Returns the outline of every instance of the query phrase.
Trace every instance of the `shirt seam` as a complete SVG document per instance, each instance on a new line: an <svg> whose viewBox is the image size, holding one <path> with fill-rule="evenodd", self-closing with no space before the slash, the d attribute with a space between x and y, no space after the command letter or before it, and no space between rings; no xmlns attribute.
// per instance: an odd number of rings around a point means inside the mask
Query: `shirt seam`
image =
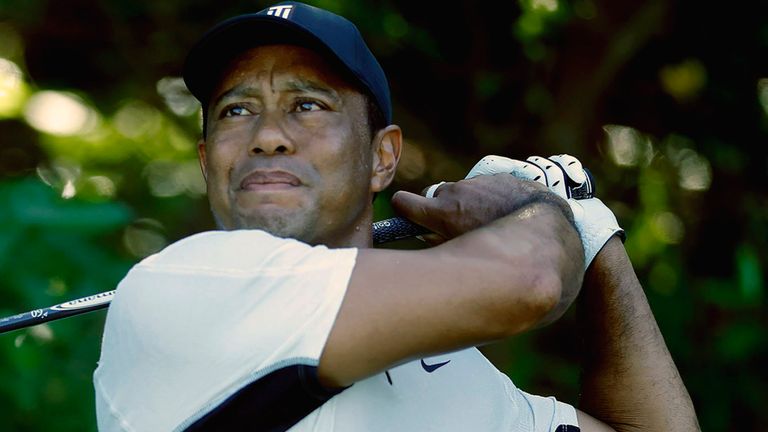
<svg viewBox="0 0 768 432"><path fill-rule="evenodd" d="M308 264L277 266L272 265L266 266L262 266L252 269L241 269L233 268L223 269L219 267L204 266L198 265L193 266L189 265L169 264L140 263L134 266L134 270L138 270L156 273L174 273L193 274L216 275L249 276L257 274L278 275L284 274L288 272L292 274L301 273L305 273L320 270L327 270L327 263ZM342 253L345 255L349 253L356 255L356 249L351 249Z"/></svg>
<svg viewBox="0 0 768 432"><path fill-rule="evenodd" d="M129 421L122 416L115 406L108 394L105 390L103 386L99 377L97 376L94 381L95 381L95 385L99 393L100 397L102 397L109 409L109 414L117 420L118 427L123 431L134 432L135 430Z"/></svg>

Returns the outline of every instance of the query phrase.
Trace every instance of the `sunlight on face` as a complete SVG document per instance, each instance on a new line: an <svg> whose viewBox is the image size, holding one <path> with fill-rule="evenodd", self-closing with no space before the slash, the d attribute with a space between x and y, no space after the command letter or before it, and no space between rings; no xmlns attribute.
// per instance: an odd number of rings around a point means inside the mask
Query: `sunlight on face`
<svg viewBox="0 0 768 432"><path fill-rule="evenodd" d="M213 95L208 113L208 136L201 152L206 170L208 191L212 209L220 225L226 229L261 228L280 236L297 238L312 243L338 243L352 235L361 224L370 224L372 193L370 189L372 157L367 127L365 97L350 85L315 52L296 46L264 46L245 52L232 63Z"/></svg>

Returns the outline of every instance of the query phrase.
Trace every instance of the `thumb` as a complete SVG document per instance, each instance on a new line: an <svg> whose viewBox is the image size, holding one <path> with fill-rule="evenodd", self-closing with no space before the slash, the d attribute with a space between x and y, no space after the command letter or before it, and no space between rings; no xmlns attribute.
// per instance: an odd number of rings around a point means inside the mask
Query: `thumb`
<svg viewBox="0 0 768 432"><path fill-rule="evenodd" d="M394 209L397 213L415 223L437 233L441 233L441 226L436 215L439 209L438 199L432 198L427 198L420 195L405 191L398 191L393 196L391 202Z"/></svg>

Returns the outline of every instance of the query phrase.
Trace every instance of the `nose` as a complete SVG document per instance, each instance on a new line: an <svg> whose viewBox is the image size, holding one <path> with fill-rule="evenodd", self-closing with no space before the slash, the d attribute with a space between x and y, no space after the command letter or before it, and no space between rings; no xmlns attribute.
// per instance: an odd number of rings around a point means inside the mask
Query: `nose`
<svg viewBox="0 0 768 432"><path fill-rule="evenodd" d="M292 141L287 134L283 124L278 113L262 113L261 117L254 127L253 136L248 148L249 155L261 155L290 154L295 151L295 147Z"/></svg>

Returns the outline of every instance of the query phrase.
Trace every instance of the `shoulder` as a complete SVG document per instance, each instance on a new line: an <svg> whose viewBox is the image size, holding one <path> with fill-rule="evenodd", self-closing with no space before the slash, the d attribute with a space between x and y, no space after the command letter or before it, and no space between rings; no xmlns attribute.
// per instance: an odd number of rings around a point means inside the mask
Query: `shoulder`
<svg viewBox="0 0 768 432"><path fill-rule="evenodd" d="M144 311L159 308L158 314L163 313L161 305L172 304L190 309L205 308L208 303L220 304L227 298L228 308L234 308L246 298L259 298L261 304L269 304L267 297L275 301L290 298L292 292L311 286L320 291L324 289L345 290L357 258L356 249L329 249L323 246L313 246L291 239L279 238L260 230L240 230L236 231L215 231L200 233L178 241L135 265L120 283L109 311L115 312L130 304L129 310L136 310L139 304Z"/></svg>
<svg viewBox="0 0 768 432"><path fill-rule="evenodd" d="M279 238L260 230L238 230L234 231L211 231L195 234L173 243L157 253L144 259L139 265L159 265L169 263L194 263L199 261L214 262L225 260L230 261L234 258L254 257L254 255L265 255L270 252L284 248L295 248L302 249L310 247L295 240Z"/></svg>
<svg viewBox="0 0 768 432"><path fill-rule="evenodd" d="M215 406L250 383L259 382L263 391L283 382L263 380L274 372L299 373L295 365L316 366L342 301L355 260L355 249L330 249L320 246L313 247L295 240L277 238L262 231L205 232L180 240L135 266L120 284L107 316L99 365L94 376L101 408L100 426L106 424L106 416L117 412L140 425L156 422L157 406L163 406L163 427L136 427L145 430L171 430L173 425ZM173 389L184 389L184 397L173 397ZM300 389L305 383L293 382Z"/></svg>
<svg viewBox="0 0 768 432"><path fill-rule="evenodd" d="M260 230L237 230L233 231L210 231L196 234L177 241L159 252L141 261L135 268L182 268L213 269L248 272L252 272L259 268L269 267L276 271L280 267L299 265L308 261L315 261L324 257L336 257L340 255L354 255L354 249L345 249L331 250L323 246L311 246L297 240L277 237Z"/></svg>

